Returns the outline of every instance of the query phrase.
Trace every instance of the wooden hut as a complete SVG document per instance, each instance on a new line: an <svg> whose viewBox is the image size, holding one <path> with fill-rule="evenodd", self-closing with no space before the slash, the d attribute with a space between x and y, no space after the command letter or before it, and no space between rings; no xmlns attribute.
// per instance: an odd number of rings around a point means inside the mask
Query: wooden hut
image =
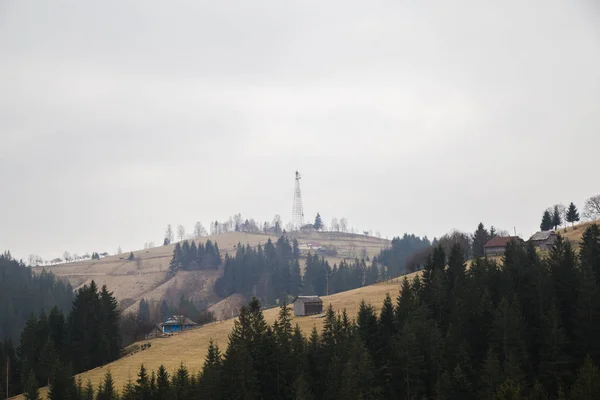
<svg viewBox="0 0 600 400"><path fill-rule="evenodd" d="M323 312L323 301L317 296L297 296L292 303L294 306L294 316L305 316L310 315L319 314Z"/></svg>

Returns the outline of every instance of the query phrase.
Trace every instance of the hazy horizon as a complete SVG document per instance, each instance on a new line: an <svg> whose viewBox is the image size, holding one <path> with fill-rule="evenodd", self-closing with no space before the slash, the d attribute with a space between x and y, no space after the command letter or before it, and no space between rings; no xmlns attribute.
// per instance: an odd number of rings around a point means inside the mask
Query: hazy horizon
<svg viewBox="0 0 600 400"><path fill-rule="evenodd" d="M208 230L210 222L238 213L261 222L280 214L285 223L291 220L295 170L300 170L305 218L311 222L318 211L328 226L333 217L346 217L351 227L376 231L390 238L407 232L435 238L453 229L472 232L480 221L527 237L538 229L544 208L573 201L581 210L585 199L600 193L597 178L600 137L600 7L593 0L485 3L473 1L373 2L343 1L294 3L269 0L242 2L143 1L88 3L65 1L44 2L8 0L0 3L0 177L3 184L0 207L3 212L0 247L25 260L31 252L47 259L71 253L141 249L146 241L161 245L166 225L184 225L190 234L197 220Z"/></svg>

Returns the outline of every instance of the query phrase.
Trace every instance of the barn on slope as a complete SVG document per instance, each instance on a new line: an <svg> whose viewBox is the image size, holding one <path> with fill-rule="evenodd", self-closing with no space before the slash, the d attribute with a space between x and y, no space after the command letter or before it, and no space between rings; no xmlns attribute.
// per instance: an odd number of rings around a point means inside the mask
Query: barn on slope
<svg viewBox="0 0 600 400"><path fill-rule="evenodd" d="M323 301L317 296L297 296L292 303L294 306L294 316L304 316L318 314L322 313L323 309Z"/></svg>

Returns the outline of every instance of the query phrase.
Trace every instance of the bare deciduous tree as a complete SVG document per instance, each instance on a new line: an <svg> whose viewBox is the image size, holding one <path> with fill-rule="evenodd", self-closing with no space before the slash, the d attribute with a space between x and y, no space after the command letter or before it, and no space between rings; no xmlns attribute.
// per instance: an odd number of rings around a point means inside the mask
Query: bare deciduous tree
<svg viewBox="0 0 600 400"><path fill-rule="evenodd" d="M168 224L165 234L164 243L165 245L168 244L172 243L174 238L171 224Z"/></svg>
<svg viewBox="0 0 600 400"><path fill-rule="evenodd" d="M583 216L588 219L593 220L600 219L600 195L595 195L597 196L593 196L586 200L584 207Z"/></svg>
<svg viewBox="0 0 600 400"><path fill-rule="evenodd" d="M335 217L334 217L331 222L331 228L330 226L331 231L339 231L340 229L340 225L337 218Z"/></svg>
<svg viewBox="0 0 600 400"><path fill-rule="evenodd" d="M140 270L142 266L142 262L141 257L138 256L135 260L137 270Z"/></svg>
<svg viewBox="0 0 600 400"><path fill-rule="evenodd" d="M70 253L67 251L66 250L63 254L63 257L66 263L70 262L72 259Z"/></svg>
<svg viewBox="0 0 600 400"><path fill-rule="evenodd" d="M199 238L207 235L207 232L203 225L198 221L195 225L194 228L194 236L195 238Z"/></svg>
<svg viewBox="0 0 600 400"><path fill-rule="evenodd" d="M121 254L123 252L121 246L119 245L117 250L117 254Z"/></svg>
<svg viewBox="0 0 600 400"><path fill-rule="evenodd" d="M341 230L341 232L346 233L348 229L348 225L347 220L346 218L341 218L339 222L339 230Z"/></svg>
<svg viewBox="0 0 600 400"><path fill-rule="evenodd" d="M286 232L292 232L294 230L294 226L292 222L288 222L285 227Z"/></svg>
<svg viewBox="0 0 600 400"><path fill-rule="evenodd" d="M179 225L177 231L178 237L181 242L184 239L185 235L185 227L184 229L183 225Z"/></svg>

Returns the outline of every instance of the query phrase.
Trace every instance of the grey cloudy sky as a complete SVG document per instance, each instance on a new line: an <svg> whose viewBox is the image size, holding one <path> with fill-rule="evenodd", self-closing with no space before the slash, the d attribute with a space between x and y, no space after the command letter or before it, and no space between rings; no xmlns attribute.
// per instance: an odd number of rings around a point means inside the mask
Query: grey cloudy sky
<svg viewBox="0 0 600 400"><path fill-rule="evenodd" d="M286 222L291 219L294 170L301 170L305 214L312 219L318 210L328 224L333 216L346 217L355 228L377 230L390 237L407 231L433 238L453 228L471 231L481 221L528 235L538 227L542 209L557 202L582 204L586 197L599 193L598 164L600 141L600 6L596 0L416 1L157 1L151 0L99 2L0 0L0 247L22 258L33 252L48 258L70 252L140 249L147 240L161 241L166 224L184 224L190 232L195 221L221 220L236 212L264 221L280 213Z"/></svg>

